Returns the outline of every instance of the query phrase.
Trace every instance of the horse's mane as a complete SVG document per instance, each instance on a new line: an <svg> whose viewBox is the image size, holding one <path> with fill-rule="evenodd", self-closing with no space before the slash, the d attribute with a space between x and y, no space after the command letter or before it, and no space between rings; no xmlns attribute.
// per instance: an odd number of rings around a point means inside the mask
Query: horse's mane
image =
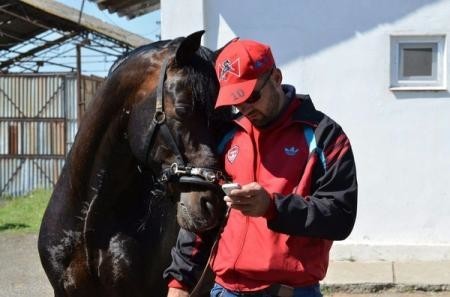
<svg viewBox="0 0 450 297"><path fill-rule="evenodd" d="M166 40L162 41L159 41L145 45L139 47L134 49L133 50L122 55L116 60L110 68L108 72L108 77L111 76L114 71L123 63L129 58L139 54L143 52L150 51L158 49L158 50L164 48L164 46L168 44L172 40Z"/></svg>
<svg viewBox="0 0 450 297"><path fill-rule="evenodd" d="M204 47L200 47L197 52L199 56L194 56L192 63L196 67L187 66L186 69L188 73L187 78L189 86L192 86L193 101L195 110L198 110L207 115L211 115L214 111L215 100L219 86L214 69L214 61L213 52ZM198 83L198 81L202 81L204 83Z"/></svg>

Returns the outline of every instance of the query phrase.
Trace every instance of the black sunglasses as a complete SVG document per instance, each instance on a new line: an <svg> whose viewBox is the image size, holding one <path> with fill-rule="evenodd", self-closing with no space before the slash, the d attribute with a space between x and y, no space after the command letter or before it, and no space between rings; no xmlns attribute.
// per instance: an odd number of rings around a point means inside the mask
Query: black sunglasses
<svg viewBox="0 0 450 297"><path fill-rule="evenodd" d="M272 67L269 74L265 79L259 90L255 90L253 91L245 102L246 103L252 104L258 102L261 97L261 92L269 80L273 72L274 67Z"/></svg>

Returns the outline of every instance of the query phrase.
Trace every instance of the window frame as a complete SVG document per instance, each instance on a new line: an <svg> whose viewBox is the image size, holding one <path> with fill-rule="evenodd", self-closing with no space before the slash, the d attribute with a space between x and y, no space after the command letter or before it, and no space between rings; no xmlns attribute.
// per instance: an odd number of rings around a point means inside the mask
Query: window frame
<svg viewBox="0 0 450 297"><path fill-rule="evenodd" d="M390 35L390 53L391 57L390 66L390 85L389 89L393 91L402 90L447 90L447 72L446 49L446 37L444 33L439 35ZM404 76L401 72L404 60L403 59L402 50L406 48L430 48L430 43L432 50L432 76Z"/></svg>

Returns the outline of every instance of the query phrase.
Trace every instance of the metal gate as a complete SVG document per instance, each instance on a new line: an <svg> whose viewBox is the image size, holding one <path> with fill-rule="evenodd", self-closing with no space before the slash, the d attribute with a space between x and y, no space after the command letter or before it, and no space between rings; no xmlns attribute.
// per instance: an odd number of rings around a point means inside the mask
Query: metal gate
<svg viewBox="0 0 450 297"><path fill-rule="evenodd" d="M61 171L67 153L70 149L77 131L78 114L82 114L86 105L92 98L102 79L90 77L82 77L81 99L77 101L77 82L76 75L72 73L58 74L0 75L0 196L5 195L15 196L24 194L36 188L50 188L54 186Z"/></svg>

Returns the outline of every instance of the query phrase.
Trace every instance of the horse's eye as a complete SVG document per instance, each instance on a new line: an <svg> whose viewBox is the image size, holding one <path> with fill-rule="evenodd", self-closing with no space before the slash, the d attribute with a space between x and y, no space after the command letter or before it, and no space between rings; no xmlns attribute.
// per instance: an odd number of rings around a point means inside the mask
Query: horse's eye
<svg viewBox="0 0 450 297"><path fill-rule="evenodd" d="M191 106L176 106L175 108L175 112L177 116L180 120L184 119L190 116L193 112L193 111Z"/></svg>

